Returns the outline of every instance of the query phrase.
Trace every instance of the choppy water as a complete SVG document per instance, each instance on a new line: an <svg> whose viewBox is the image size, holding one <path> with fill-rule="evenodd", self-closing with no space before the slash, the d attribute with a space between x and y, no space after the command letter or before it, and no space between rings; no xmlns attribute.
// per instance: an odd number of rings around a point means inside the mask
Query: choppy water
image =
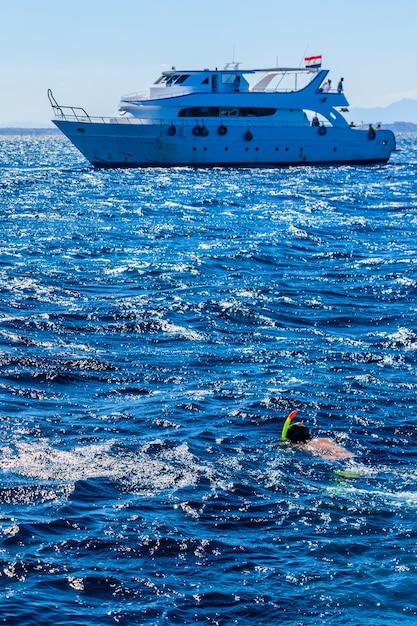
<svg viewBox="0 0 417 626"><path fill-rule="evenodd" d="M415 624L417 619L417 565L416 386L417 136L398 136L398 151L387 166L327 168L93 171L63 137L0 137L1 242L0 377L0 623L22 626L49 623L68 626L118 624L361 625ZM294 407L317 435L331 436L356 454L353 477L336 474L342 467L279 444L283 420Z"/></svg>

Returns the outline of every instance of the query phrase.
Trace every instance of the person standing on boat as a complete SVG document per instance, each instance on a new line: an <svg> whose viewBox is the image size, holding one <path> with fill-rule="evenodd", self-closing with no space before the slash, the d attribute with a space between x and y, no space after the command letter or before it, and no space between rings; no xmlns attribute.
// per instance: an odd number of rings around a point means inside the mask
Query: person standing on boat
<svg viewBox="0 0 417 626"><path fill-rule="evenodd" d="M233 83L233 87L235 92L238 92L240 88L240 76L236 75Z"/></svg>
<svg viewBox="0 0 417 626"><path fill-rule="evenodd" d="M326 93L329 92L329 91L331 87L331 80L329 79L323 84L322 88L322 92Z"/></svg>
<svg viewBox="0 0 417 626"><path fill-rule="evenodd" d="M341 93L343 90L343 84L344 78L342 77L339 82L338 85L337 89L338 93Z"/></svg>

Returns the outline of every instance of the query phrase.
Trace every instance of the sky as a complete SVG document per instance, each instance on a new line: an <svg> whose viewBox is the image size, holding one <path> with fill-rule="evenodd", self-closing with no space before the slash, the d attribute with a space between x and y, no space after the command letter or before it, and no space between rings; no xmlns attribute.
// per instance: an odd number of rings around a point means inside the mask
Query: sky
<svg viewBox="0 0 417 626"><path fill-rule="evenodd" d="M59 104L83 107L90 115L110 116L116 111L121 94L146 91L164 69L174 66L179 69L196 69L222 67L229 61L240 61L243 68L281 66L299 67L307 55L322 55L324 64L335 84L343 75L346 95L353 107L384 107L403 98L417 98L417 38L415 33L417 21L417 0L282 0L111 0L74 0L63 2L56 0L0 0L0 78L2 86L0 101L0 126L31 122L49 127L52 114L46 93L50 87Z"/></svg>

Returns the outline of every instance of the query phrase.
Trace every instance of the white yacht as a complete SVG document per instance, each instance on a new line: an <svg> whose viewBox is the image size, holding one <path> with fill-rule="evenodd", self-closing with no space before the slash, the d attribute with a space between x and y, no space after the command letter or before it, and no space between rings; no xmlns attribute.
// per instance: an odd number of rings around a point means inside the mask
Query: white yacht
<svg viewBox="0 0 417 626"><path fill-rule="evenodd" d="M321 62L310 67L294 68L240 69L239 64L227 64L224 69L184 70L171 69L163 72L146 94L133 94L122 97L116 114L111 117L90 117L83 108L59 105L49 89L48 96L55 115L54 122L94 167L113 168L117 167L242 166L250 167L325 164L367 164L387 162L396 144L392 131L372 128L356 128L349 124L343 115L348 106L341 82L336 90L326 78L330 70L321 69Z"/></svg>

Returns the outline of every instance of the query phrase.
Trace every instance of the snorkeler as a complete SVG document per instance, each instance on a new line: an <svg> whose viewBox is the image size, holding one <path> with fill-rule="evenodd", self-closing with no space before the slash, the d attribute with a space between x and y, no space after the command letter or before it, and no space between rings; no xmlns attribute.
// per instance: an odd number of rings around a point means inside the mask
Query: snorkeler
<svg viewBox="0 0 417 626"><path fill-rule="evenodd" d="M327 460L338 460L351 458L355 455L328 438L316 438L312 439L310 432L307 426L300 422L291 423L295 416L297 411L292 411L285 421L282 431L281 440L288 441L296 447Z"/></svg>

